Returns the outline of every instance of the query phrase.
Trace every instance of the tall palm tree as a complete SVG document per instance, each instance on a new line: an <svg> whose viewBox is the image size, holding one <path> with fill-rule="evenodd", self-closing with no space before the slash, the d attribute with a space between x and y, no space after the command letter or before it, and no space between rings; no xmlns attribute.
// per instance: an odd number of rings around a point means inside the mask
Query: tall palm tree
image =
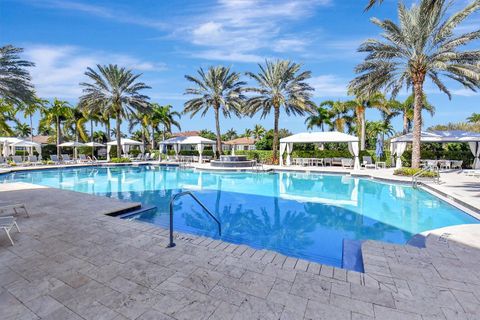
<svg viewBox="0 0 480 320"><path fill-rule="evenodd" d="M449 17L446 17L448 3L444 0L422 0L418 3L408 8L402 3L398 4L399 25L389 20L380 20L373 17L372 22L381 28L383 32L383 41L372 39L367 40L360 46L359 51L368 53L365 61L356 67L356 71L359 75L350 83L350 88L363 92L372 92L383 89L392 93L393 99L404 86L413 87L414 98L412 167L418 168L420 164L420 153L421 113L423 101L423 89L426 78L430 79L439 89L451 98L450 92L439 76L443 75L460 83L464 86L474 91L480 87L480 50L459 50L459 46L463 46L480 37L480 29L460 35L455 29L460 23L474 12L480 9L480 0L471 1L465 8Z"/></svg>
<svg viewBox="0 0 480 320"><path fill-rule="evenodd" d="M252 88L246 90L259 94L248 100L246 111L252 116L261 110L261 118L266 117L273 108L274 116L273 163L277 162L277 154L279 143L279 125L280 109L283 107L287 115L302 115L313 112L315 106L311 99L311 93L314 89L305 81L311 77L311 71L301 71L301 65L290 61L285 60L269 61L267 60L264 65L259 64L260 72L258 73L247 72L248 76L257 82L258 87Z"/></svg>
<svg viewBox="0 0 480 320"><path fill-rule="evenodd" d="M472 115L467 118L467 121L470 123L480 123L480 114L478 113L472 113Z"/></svg>
<svg viewBox="0 0 480 320"><path fill-rule="evenodd" d="M403 128L402 130L403 134L407 134L411 129L414 111L414 103L415 99L413 94L406 98L403 102L392 101L392 111L397 112L402 115L403 123ZM435 107L427 101L426 95L423 95L422 109L428 112L432 117L435 112Z"/></svg>
<svg viewBox="0 0 480 320"><path fill-rule="evenodd" d="M15 130L15 135L23 138L28 136L31 135L32 129L28 124L20 123L16 125Z"/></svg>
<svg viewBox="0 0 480 320"><path fill-rule="evenodd" d="M237 133L235 129L232 128L228 130L223 136L224 140L232 140L237 138L238 137Z"/></svg>
<svg viewBox="0 0 480 320"><path fill-rule="evenodd" d="M385 101L386 101L385 97L381 93L377 92L370 94L364 94L358 91L351 93L355 94L355 98L349 101L344 102L345 107L353 110L356 117L357 127L357 133L360 138L360 150L365 150L366 132L366 122L365 113L368 108L384 109L386 105Z"/></svg>
<svg viewBox="0 0 480 320"><path fill-rule="evenodd" d="M29 118L30 125L31 131L30 136L30 140L33 141L33 135L34 131L33 126L33 116L39 111L43 109L47 105L48 101L46 100L41 99L37 97L34 97L32 101L25 103L23 103L19 105L19 109L23 112L24 116L24 117Z"/></svg>
<svg viewBox="0 0 480 320"><path fill-rule="evenodd" d="M258 124L256 124L253 129L252 132L253 136L255 140L259 140L266 134L266 130L262 125Z"/></svg>
<svg viewBox="0 0 480 320"><path fill-rule="evenodd" d="M80 105L87 110L97 110L105 114L111 114L115 115L116 125L117 157L121 157L121 122L134 112L140 112L145 113L149 111L150 107L148 102L149 98L140 91L151 88L144 83L137 80L142 74L135 74L130 70L111 64L107 66L97 65L98 72L89 67L85 73L94 83L79 83L83 88L83 94L80 98Z"/></svg>
<svg viewBox="0 0 480 320"><path fill-rule="evenodd" d="M31 82L31 77L27 68L34 66L34 63L21 59L19 54L23 52L23 48L17 48L11 45L0 47L0 97L6 101L15 104L28 103L34 100L34 93L33 86Z"/></svg>
<svg viewBox="0 0 480 320"><path fill-rule="evenodd" d="M172 131L172 127L176 127L179 131L181 128L180 123L174 118L180 118L181 114L176 111L172 111L173 107L171 105L167 105L161 106L156 103L152 103L152 111L150 115L150 123L152 131L152 138L155 132L160 132L160 125L163 127L161 131L162 133L162 140L165 140L167 131L169 133L173 132ZM152 139L152 149L156 148Z"/></svg>
<svg viewBox="0 0 480 320"><path fill-rule="evenodd" d="M247 128L244 130L244 134L243 132L242 137L247 137L247 138L251 137L253 133L252 129Z"/></svg>
<svg viewBox="0 0 480 320"><path fill-rule="evenodd" d="M65 127L72 133L74 142L80 140L84 142L88 141L88 137L87 132L85 125L89 119L88 118L88 114L86 115L79 106L75 106L77 107L71 109L71 117L67 119L66 118Z"/></svg>
<svg viewBox="0 0 480 320"><path fill-rule="evenodd" d="M16 114L16 110L12 103L8 102L4 99L0 98L0 135L5 135L9 136L13 134L14 132L11 127L9 123L10 122L17 122L17 120L15 116Z"/></svg>
<svg viewBox="0 0 480 320"><path fill-rule="evenodd" d="M316 109L315 113L306 118L305 122L307 125L307 129L312 129L315 127L319 127L323 131L325 131L325 125L327 125L331 127L333 126L332 120L333 116L330 112L330 111L325 108L321 106L318 106L314 109Z"/></svg>
<svg viewBox="0 0 480 320"><path fill-rule="evenodd" d="M240 80L240 74L232 71L228 68L223 66L210 67L206 72L201 68L197 71L199 78L188 75L184 75L186 79L194 84L195 87L186 89L185 94L198 96L184 103L184 113L190 113L191 117L195 116L198 112L202 111L201 115L205 116L208 111L213 107L215 117L216 139L216 155L218 158L222 150L220 124L219 121L219 113L222 112L225 117L230 117L232 112L239 117L244 105L245 97L242 92L245 82Z"/></svg>
<svg viewBox="0 0 480 320"><path fill-rule="evenodd" d="M60 156L60 149L59 144L61 143L62 133L61 122L71 118L73 115L72 110L70 104L66 101L58 100L56 97L49 106L42 109L42 118L40 122L40 127L50 127L53 125L55 126L55 130L57 150L57 156Z"/></svg>
<svg viewBox="0 0 480 320"><path fill-rule="evenodd" d="M336 101L331 100L327 100L320 103L319 107L330 107L329 112L331 116L331 129L341 132L345 132L346 127L350 128L351 124L354 120L354 118L351 114L350 110L344 102L338 100Z"/></svg>

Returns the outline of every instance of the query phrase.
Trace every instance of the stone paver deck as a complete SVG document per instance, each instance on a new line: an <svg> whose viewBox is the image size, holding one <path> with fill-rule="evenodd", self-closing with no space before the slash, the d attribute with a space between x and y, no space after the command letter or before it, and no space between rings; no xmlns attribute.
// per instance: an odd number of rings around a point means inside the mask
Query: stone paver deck
<svg viewBox="0 0 480 320"><path fill-rule="evenodd" d="M14 233L15 246L10 246L4 236L0 234L0 319L201 319L424 319L478 319L480 315L480 276L478 270L480 250L455 242L455 237L444 233L428 235L426 249L368 241L363 244L365 274L290 258L268 251L253 249L206 238L178 234L175 248L166 249L167 230L151 225L102 215L113 207L118 210L130 205L111 199L47 188L30 187L25 184L2 184L0 190L0 202L26 202L32 217L18 217L22 233Z"/></svg>

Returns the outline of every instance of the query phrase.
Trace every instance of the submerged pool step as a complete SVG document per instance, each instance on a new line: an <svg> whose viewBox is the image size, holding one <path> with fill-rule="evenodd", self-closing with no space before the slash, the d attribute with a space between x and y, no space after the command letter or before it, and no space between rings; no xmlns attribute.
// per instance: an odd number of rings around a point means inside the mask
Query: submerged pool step
<svg viewBox="0 0 480 320"><path fill-rule="evenodd" d="M151 211L155 211L157 210L157 206L147 206L143 205L141 206L136 208L132 208L132 210L124 211L120 212L116 214L108 214L115 217L124 219L129 217L147 212Z"/></svg>
<svg viewBox="0 0 480 320"><path fill-rule="evenodd" d="M342 267L342 268L359 272L364 272L362 253L361 249L362 241L356 240L343 239Z"/></svg>

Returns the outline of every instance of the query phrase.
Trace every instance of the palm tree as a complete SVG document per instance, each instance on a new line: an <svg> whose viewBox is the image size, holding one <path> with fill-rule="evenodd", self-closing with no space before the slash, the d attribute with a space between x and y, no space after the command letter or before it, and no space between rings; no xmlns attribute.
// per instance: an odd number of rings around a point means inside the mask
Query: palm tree
<svg viewBox="0 0 480 320"><path fill-rule="evenodd" d="M221 110L225 117L230 117L232 112L239 117L244 105L245 97L242 93L245 82L240 81L240 74L236 72L231 72L229 68L222 66L217 66L208 68L207 74L201 67L198 71L199 78L187 75L184 77L189 81L194 83L195 87L186 89L185 94L196 95L197 97L186 102L184 106L184 113L190 113L192 117L202 110L202 117L207 113L210 108L213 108L215 117L216 139L216 155L218 158L222 150L221 139L221 135L219 119L219 114Z"/></svg>
<svg viewBox="0 0 480 320"><path fill-rule="evenodd" d="M16 114L16 110L12 103L0 98L0 135L5 135L9 136L13 134L14 132L11 127L9 123L10 122L12 121L17 122L17 120L15 116Z"/></svg>
<svg viewBox="0 0 480 320"><path fill-rule="evenodd" d="M372 22L382 29L384 41L372 39L366 41L360 46L359 51L368 53L365 61L356 67L356 72L360 74L350 83L350 87L356 91L365 92L373 92L383 89L392 93L393 99L404 86L413 87L414 98L412 167L418 168L420 163L420 155L421 113L423 102L423 88L426 78L430 79L439 89L451 98L450 92L439 76L443 75L460 83L466 87L474 91L480 87L480 50L459 50L459 46L464 46L474 40L479 38L480 30L463 34L455 33L455 28L465 19L480 8L480 0L474 0L462 10L447 18L446 14L448 5L445 0L421 0L419 4L413 5L407 9L403 3L399 3L398 7L399 25L387 19L382 21L373 17Z"/></svg>
<svg viewBox="0 0 480 320"><path fill-rule="evenodd" d="M22 138L31 135L32 129L28 124L26 124L20 123L16 125L15 130L15 135Z"/></svg>
<svg viewBox="0 0 480 320"><path fill-rule="evenodd" d="M29 118L30 126L30 140L33 141L33 116L34 116L36 112L41 110L45 107L48 102L47 100L44 100L37 97L34 97L32 101L27 103L24 103L20 104L19 109L23 112L24 116L24 117Z"/></svg>
<svg viewBox="0 0 480 320"><path fill-rule="evenodd" d="M61 143L62 131L61 126L61 122L72 117L73 115L72 110L70 104L66 101L58 100L56 97L49 107L43 108L41 112L42 112L43 117L40 122L40 127L50 127L53 125L55 126L55 130L57 150L57 156L60 156L60 149L59 144Z"/></svg>
<svg viewBox="0 0 480 320"><path fill-rule="evenodd" d="M23 52L23 48L17 48L11 45L0 47L0 98L4 99L7 102L14 104L29 103L34 100L34 93L33 86L31 83L31 76L26 68L34 66L34 63L20 59L19 54Z"/></svg>
<svg viewBox="0 0 480 320"><path fill-rule="evenodd" d="M265 128L261 125L260 124L256 124L253 129L252 132L253 136L255 140L260 140L266 133L266 132Z"/></svg>
<svg viewBox="0 0 480 320"><path fill-rule="evenodd" d="M357 127L357 133L360 137L360 150L365 150L366 130L366 124L365 113L368 108L384 109L386 104L386 100L384 96L380 93L376 92L372 94L363 94L359 92L352 92L355 94L355 98L352 100L344 102L344 106L349 109L353 110L356 117Z"/></svg>
<svg viewBox="0 0 480 320"><path fill-rule="evenodd" d="M130 70L110 64L106 66L97 65L98 72L89 67L85 73L94 83L81 83L84 95L80 97L80 105L87 110L98 110L104 114L115 115L116 125L117 157L121 158L121 121L126 118L132 113L137 112L147 113L150 109L148 101L149 97L140 93L142 90L151 88L144 83L137 80L142 74L135 74Z"/></svg>
<svg viewBox="0 0 480 320"><path fill-rule="evenodd" d="M315 127L319 127L323 131L325 131L325 125L331 126L332 128L333 124L331 120L333 116L327 109L321 106L317 106L316 109L316 113L309 116L305 121L307 125L307 129L312 129Z"/></svg>
<svg viewBox="0 0 480 320"><path fill-rule="evenodd" d="M261 110L261 118L266 117L273 109L274 115L273 162L277 163L277 154L279 142L279 127L280 107L284 109L287 115L302 115L313 112L315 106L311 100L311 93L314 89L305 81L311 77L311 71L301 71L301 65L290 61L285 60L269 61L267 60L264 65L259 64L260 72L257 74L251 72L247 72L248 76L257 82L258 87L254 88L248 88L247 90L259 94L248 100L246 112L252 116Z"/></svg>
<svg viewBox="0 0 480 320"><path fill-rule="evenodd" d="M397 112L402 115L403 121L403 131L402 129L403 134L407 134L411 129L414 111L414 103L415 99L412 93L405 101L401 102L396 101L392 101L392 112ZM428 112L432 117L435 112L435 107L428 102L426 96L427 95L423 95L422 109Z"/></svg>
<svg viewBox="0 0 480 320"><path fill-rule="evenodd" d="M88 137L87 132L85 125L88 120L88 116L86 116L79 106L71 109L71 117L67 119L66 118L65 127L72 133L74 141L78 141L79 138L84 142L88 141Z"/></svg>
<svg viewBox="0 0 480 320"><path fill-rule="evenodd" d="M470 123L480 123L480 114L478 113L472 113L472 115L466 119Z"/></svg>
<svg viewBox="0 0 480 320"><path fill-rule="evenodd" d="M248 138L252 136L253 132L251 129L247 128L244 130L244 134L243 132L242 137L244 137Z"/></svg>
<svg viewBox="0 0 480 320"><path fill-rule="evenodd" d="M148 128L150 124L150 117L151 113L145 114L147 113L133 113L129 118L129 126L128 128L129 132L133 134L134 140L140 139L145 150L146 146L146 142L149 138L149 130ZM140 125L140 130L133 132L133 129L138 125ZM152 142L154 139L152 135Z"/></svg>
<svg viewBox="0 0 480 320"><path fill-rule="evenodd" d="M108 138L105 133L106 132L100 131L97 131L93 132L93 141L100 143L104 143L106 142Z"/></svg>
<svg viewBox="0 0 480 320"><path fill-rule="evenodd" d="M351 124L354 120L354 117L350 114L350 110L344 102L338 100L336 101L331 100L327 100L320 103L319 107L324 107L328 106L330 108L329 112L331 116L331 129L341 132L345 132L346 127L350 128Z"/></svg>
<svg viewBox="0 0 480 320"><path fill-rule="evenodd" d="M235 139L238 137L237 132L232 128L231 128L222 136L223 140L227 141Z"/></svg>
<svg viewBox="0 0 480 320"><path fill-rule="evenodd" d="M169 133L173 132L172 131L172 127L175 126L178 130L182 130L180 124L175 118L180 118L181 114L176 111L172 111L173 106L169 105L160 106L160 105L156 103L152 103L152 111L150 115L150 123L152 131L152 137L154 137L154 133L160 131L158 126L163 125L162 134L162 140L165 140L167 131ZM156 148L152 139L152 149Z"/></svg>

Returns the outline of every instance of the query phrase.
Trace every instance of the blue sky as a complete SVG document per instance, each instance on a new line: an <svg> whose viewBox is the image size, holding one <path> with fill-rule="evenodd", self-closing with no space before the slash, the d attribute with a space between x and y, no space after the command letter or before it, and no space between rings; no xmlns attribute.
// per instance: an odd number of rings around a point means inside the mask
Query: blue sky
<svg viewBox="0 0 480 320"><path fill-rule="evenodd" d="M51 0L0 0L0 39L2 44L8 43L25 48L25 57L37 64L31 71L38 94L44 98L58 97L76 103L81 93L78 83L86 80L84 74L86 67L97 64L116 63L143 73L142 79L153 88L146 93L156 102L173 105L180 112L187 97L182 94L188 85L184 74L194 74L199 67L222 64L240 72L258 70L257 64L268 58L287 58L303 64L304 68L312 71L311 85L316 89L313 99L317 102L328 99L348 99L345 88L353 75L353 67L363 59L356 49L363 40L378 36L378 29L368 21L370 17L396 19L396 1L388 0L366 13L362 10L367 0L262 0L171 1L139 0L134 1L106 0L89 1ZM462 121L473 112L479 112L480 95L470 92L456 84L452 86L453 98L449 102L448 97L427 84L426 91L431 102L438 109L434 118L425 114L424 126L453 121ZM270 128L274 125L271 117L262 120L256 118L241 118L221 119L222 132L233 127L239 132L258 123ZM208 114L205 118L184 116L181 121L183 130L214 129L213 114ZM280 125L294 132L305 131L304 118L281 115ZM480 24L480 14L475 14L462 25L462 30L472 30ZM380 114L372 109L367 114L368 119L377 119ZM464 5L469 1L456 0L451 11ZM402 130L399 118L394 120L395 130Z"/></svg>

